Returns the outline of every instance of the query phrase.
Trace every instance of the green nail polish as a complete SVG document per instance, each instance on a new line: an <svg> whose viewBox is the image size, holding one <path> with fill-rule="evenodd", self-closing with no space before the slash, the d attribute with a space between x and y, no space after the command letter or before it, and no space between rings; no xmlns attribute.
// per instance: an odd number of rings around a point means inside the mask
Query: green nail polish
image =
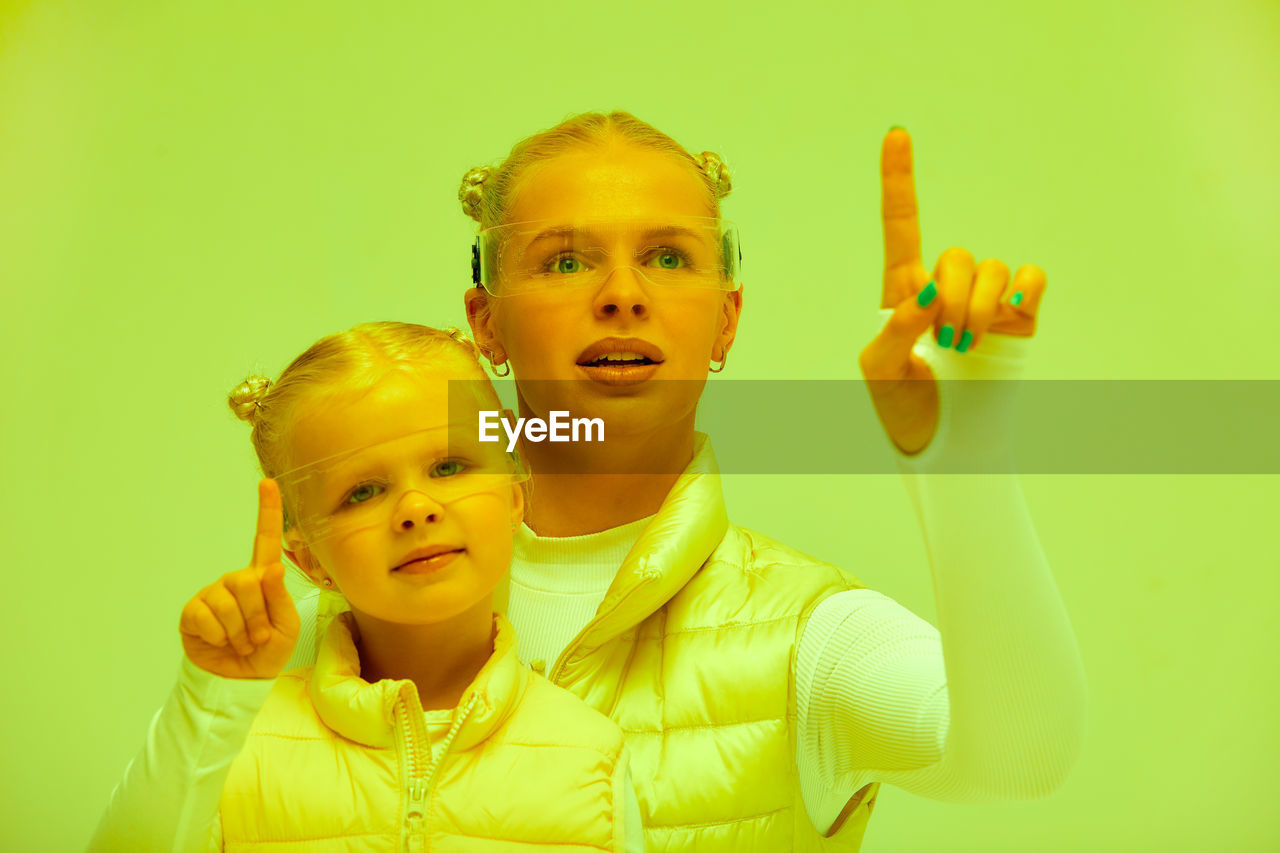
<svg viewBox="0 0 1280 853"><path fill-rule="evenodd" d="M927 307L933 301L937 291L933 281L930 281L926 287L920 291L917 297L917 304L921 307Z"/></svg>
<svg viewBox="0 0 1280 853"><path fill-rule="evenodd" d="M895 125L896 126L891 126L890 131L901 129L905 130L905 128L901 126Z"/></svg>
<svg viewBox="0 0 1280 853"><path fill-rule="evenodd" d="M1023 295L1022 292L1016 292L1010 301L1012 305L1016 306L1019 305L1022 300Z"/></svg>
<svg viewBox="0 0 1280 853"><path fill-rule="evenodd" d="M955 348L958 353L963 353L967 351L973 338L972 333L966 329L962 334Z"/></svg>
<svg viewBox="0 0 1280 853"><path fill-rule="evenodd" d="M938 343L942 348L946 348L950 346L954 335L954 330L951 325L947 324L942 326L938 339Z"/></svg>

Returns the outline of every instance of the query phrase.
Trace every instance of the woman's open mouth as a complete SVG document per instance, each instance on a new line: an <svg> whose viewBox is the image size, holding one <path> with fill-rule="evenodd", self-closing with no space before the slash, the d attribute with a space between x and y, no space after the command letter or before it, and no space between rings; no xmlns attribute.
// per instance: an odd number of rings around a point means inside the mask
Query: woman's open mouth
<svg viewBox="0 0 1280 853"><path fill-rule="evenodd" d="M656 345L639 338L608 338L597 341L583 350L576 363L592 381L608 385L630 385L646 381L653 376L663 361L663 353Z"/></svg>
<svg viewBox="0 0 1280 853"><path fill-rule="evenodd" d="M606 356L579 365L588 378L597 383L614 386L632 385L644 382L653 376L661 364L646 357L625 353L620 357Z"/></svg>
<svg viewBox="0 0 1280 853"><path fill-rule="evenodd" d="M599 366L622 367L637 365L656 364L657 362L639 353L625 352L607 354L588 362L581 363L585 366Z"/></svg>

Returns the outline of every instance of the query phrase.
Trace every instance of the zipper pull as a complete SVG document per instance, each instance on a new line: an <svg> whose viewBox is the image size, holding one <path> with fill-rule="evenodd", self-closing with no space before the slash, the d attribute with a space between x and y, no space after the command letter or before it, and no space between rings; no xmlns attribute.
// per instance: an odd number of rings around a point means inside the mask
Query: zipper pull
<svg viewBox="0 0 1280 853"><path fill-rule="evenodd" d="M410 808L411 814L415 812L421 813L422 809L422 804L425 799L426 791L426 783L420 778L416 778L409 783L409 792L411 805Z"/></svg>

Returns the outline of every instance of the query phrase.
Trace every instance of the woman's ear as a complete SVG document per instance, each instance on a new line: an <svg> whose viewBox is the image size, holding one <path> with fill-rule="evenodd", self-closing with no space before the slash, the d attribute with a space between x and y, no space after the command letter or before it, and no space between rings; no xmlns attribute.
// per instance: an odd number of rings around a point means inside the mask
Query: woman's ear
<svg viewBox="0 0 1280 853"><path fill-rule="evenodd" d="M464 293L464 305L468 322L472 332L472 338L483 352L496 364L505 358L505 351L500 342L493 320L491 297L485 290L473 286Z"/></svg>
<svg viewBox="0 0 1280 853"><path fill-rule="evenodd" d="M523 480L521 481L512 483L512 507L510 515L511 525L513 532L517 530L523 522L525 511L525 484L529 481Z"/></svg>
<svg viewBox="0 0 1280 853"><path fill-rule="evenodd" d="M722 312L719 323L719 328L712 355L713 360L723 361L735 338L741 313L744 287L740 286L737 290L725 293L722 305Z"/></svg>

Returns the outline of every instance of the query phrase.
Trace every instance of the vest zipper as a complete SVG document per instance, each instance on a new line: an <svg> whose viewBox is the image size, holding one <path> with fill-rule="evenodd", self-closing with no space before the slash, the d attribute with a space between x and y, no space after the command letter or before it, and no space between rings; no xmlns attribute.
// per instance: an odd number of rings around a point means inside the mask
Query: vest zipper
<svg viewBox="0 0 1280 853"><path fill-rule="evenodd" d="M415 726L413 705L403 694L397 703L400 711L401 733L405 747L407 784L409 799L405 817L404 836L404 851L419 851L425 849L425 840L421 835L426 809L425 795L427 786L421 772L422 763L419 759L420 744L426 742L425 734L421 737L415 736L421 725L421 713L417 712L419 723Z"/></svg>
<svg viewBox="0 0 1280 853"><path fill-rule="evenodd" d="M478 701L478 694L473 693L467 705L444 739L439 755L436 757L428 771L426 778L426 796L429 801L434 788L435 777L445 758L457 733L458 733Z"/></svg>
<svg viewBox="0 0 1280 853"><path fill-rule="evenodd" d="M423 775L417 772L419 766L417 746L414 742L414 731L413 714L409 702L402 697L400 701L403 734L405 739L408 770L408 786L409 802L405 822L405 850L412 851L425 850L425 839L422 835L428 805L430 801L436 775L454 739L477 702L478 695L473 693L467 705L443 740L440 752ZM421 720L421 709L417 713L417 718Z"/></svg>

